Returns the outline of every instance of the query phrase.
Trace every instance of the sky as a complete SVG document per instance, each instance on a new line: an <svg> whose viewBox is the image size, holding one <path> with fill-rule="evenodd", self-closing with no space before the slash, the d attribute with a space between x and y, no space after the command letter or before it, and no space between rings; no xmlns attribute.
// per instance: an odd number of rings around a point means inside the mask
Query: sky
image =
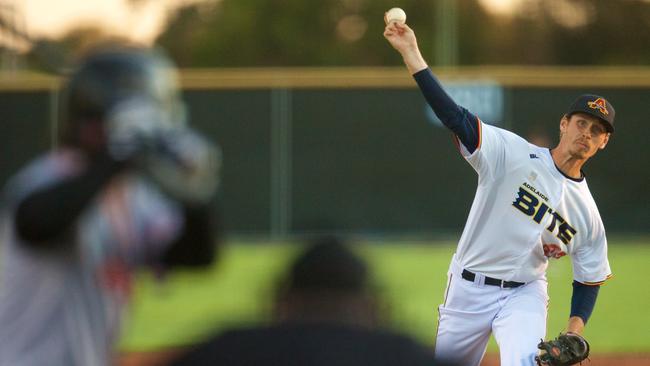
<svg viewBox="0 0 650 366"><path fill-rule="evenodd" d="M525 0L479 0L479 4L480 3L489 11L495 14L507 14L517 10L525 4Z"/></svg>
<svg viewBox="0 0 650 366"><path fill-rule="evenodd" d="M5 11L13 7L14 20L18 27L26 32L34 38L44 36L56 38L79 26L88 25L96 26L116 35L125 36L135 41L151 43L162 30L168 14L184 4L198 2L202 0L141 0L133 2L137 5L130 4L128 0L0 0L0 7Z"/></svg>

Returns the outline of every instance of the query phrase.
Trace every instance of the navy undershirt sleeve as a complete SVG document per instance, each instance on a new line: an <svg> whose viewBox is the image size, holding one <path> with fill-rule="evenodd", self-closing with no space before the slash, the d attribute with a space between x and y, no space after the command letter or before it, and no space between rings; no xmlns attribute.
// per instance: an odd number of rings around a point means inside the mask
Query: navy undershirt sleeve
<svg viewBox="0 0 650 366"><path fill-rule="evenodd" d="M195 206L184 205L185 224L182 232L176 240L170 244L162 259L162 264L168 267L204 267L210 265L215 259L218 254L221 241L221 231L219 217L210 204Z"/></svg>
<svg viewBox="0 0 650 366"><path fill-rule="evenodd" d="M470 112L455 103L454 101L444 90L429 68L426 68L414 74L413 76L427 102L435 113L445 126L451 130L470 153L472 153L477 149L480 138L479 133L478 118Z"/></svg>
<svg viewBox="0 0 650 366"><path fill-rule="evenodd" d="M599 290L601 286L589 286L576 281L573 281L573 291L571 305L571 310L570 317L577 316L581 318L585 324L586 324L593 311Z"/></svg>
<svg viewBox="0 0 650 366"><path fill-rule="evenodd" d="M127 163L114 160L106 154L99 154L87 170L78 176L72 177L32 193L21 201L17 207L15 215L15 224L17 235L23 240L26 245L37 247L66 244L66 241L51 241L66 233L72 226L85 207L110 180L113 176L125 169Z"/></svg>

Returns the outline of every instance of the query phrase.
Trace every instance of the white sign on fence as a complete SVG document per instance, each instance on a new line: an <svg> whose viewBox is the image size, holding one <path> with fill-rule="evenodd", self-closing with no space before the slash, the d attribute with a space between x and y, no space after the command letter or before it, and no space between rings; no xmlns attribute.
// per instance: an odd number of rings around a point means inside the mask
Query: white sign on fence
<svg viewBox="0 0 650 366"><path fill-rule="evenodd" d="M500 85L490 82L482 82L478 83L474 82L457 82L455 83L448 83L443 86L447 92L454 100L457 104L462 106L477 116L483 121L492 125L503 126L504 110L504 96L503 89ZM435 125L442 127L442 123L431 109L428 104L425 104L425 113L428 121Z"/></svg>

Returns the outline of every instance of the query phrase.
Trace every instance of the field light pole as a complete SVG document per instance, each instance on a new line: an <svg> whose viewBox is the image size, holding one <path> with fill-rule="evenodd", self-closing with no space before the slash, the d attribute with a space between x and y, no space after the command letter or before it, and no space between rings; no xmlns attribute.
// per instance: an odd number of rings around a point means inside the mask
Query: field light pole
<svg viewBox="0 0 650 366"><path fill-rule="evenodd" d="M458 62L458 28L457 26L458 12L457 0L434 0L434 6L436 10L434 22L435 26L434 33L434 55L433 59L436 66L455 66Z"/></svg>
<svg viewBox="0 0 650 366"><path fill-rule="evenodd" d="M291 230L292 188L292 95L290 89L281 88L271 90L271 122L270 181L270 234L272 239L285 239Z"/></svg>

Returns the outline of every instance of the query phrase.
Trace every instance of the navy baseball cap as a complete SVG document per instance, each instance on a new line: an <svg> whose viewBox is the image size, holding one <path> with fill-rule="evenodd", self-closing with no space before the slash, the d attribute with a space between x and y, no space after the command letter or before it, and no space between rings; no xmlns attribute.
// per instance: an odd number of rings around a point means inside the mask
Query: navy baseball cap
<svg viewBox="0 0 650 366"><path fill-rule="evenodd" d="M588 114L598 118L603 121L609 134L614 132L614 123L615 111L611 103L601 96L590 94L586 94L578 97L573 103L566 114L569 116L579 112Z"/></svg>

